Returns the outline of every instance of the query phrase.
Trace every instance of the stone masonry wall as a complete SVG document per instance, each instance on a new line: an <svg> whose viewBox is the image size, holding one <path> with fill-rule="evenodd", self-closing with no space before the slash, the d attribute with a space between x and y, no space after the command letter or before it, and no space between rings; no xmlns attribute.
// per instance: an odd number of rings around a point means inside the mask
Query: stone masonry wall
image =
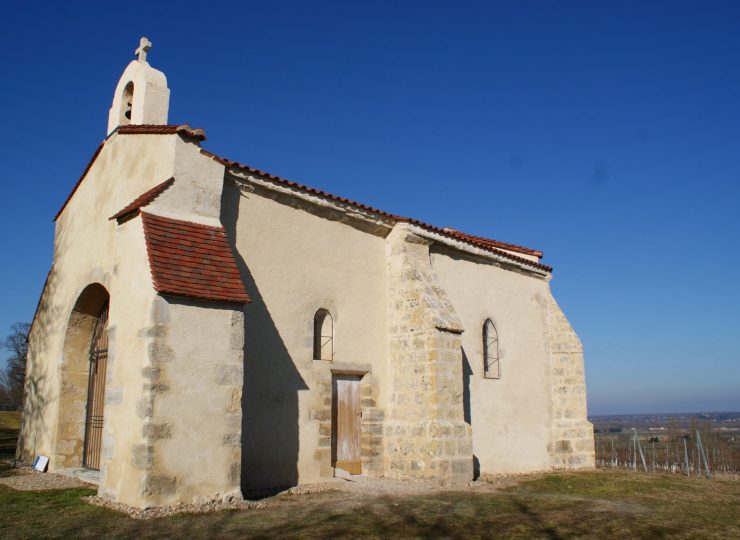
<svg viewBox="0 0 740 540"><path fill-rule="evenodd" d="M547 336L551 374L552 400L552 424L550 441L548 446L552 468L566 468L570 469L591 468L595 466L593 426L587 419L583 348L578 336L550 293L544 303L546 312Z"/></svg>
<svg viewBox="0 0 740 540"><path fill-rule="evenodd" d="M430 262L429 241L413 234L408 225L402 223L395 226L387 239L389 347L389 412L385 424L385 475L394 478L423 478L446 483L466 481L473 479L472 430L464 420L461 334L463 330L461 322L438 281Z"/></svg>

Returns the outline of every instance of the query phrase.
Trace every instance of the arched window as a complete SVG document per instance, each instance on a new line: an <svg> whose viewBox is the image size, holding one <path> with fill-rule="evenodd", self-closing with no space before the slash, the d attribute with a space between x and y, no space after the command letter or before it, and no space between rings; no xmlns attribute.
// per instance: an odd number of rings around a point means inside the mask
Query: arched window
<svg viewBox="0 0 740 540"><path fill-rule="evenodd" d="M324 309L319 309L316 313L314 319L314 347L313 358L317 360L333 360L334 351L333 350L333 320L330 312Z"/></svg>
<svg viewBox="0 0 740 540"><path fill-rule="evenodd" d="M120 108L121 106L119 121L119 125L126 125L130 124L131 120L132 109L134 89L134 82L129 82L125 87L123 93Z"/></svg>
<svg viewBox="0 0 740 540"><path fill-rule="evenodd" d="M499 354L498 333L496 328L491 319L486 319L483 326L483 343L484 377L489 378L496 379L500 378L500 361Z"/></svg>

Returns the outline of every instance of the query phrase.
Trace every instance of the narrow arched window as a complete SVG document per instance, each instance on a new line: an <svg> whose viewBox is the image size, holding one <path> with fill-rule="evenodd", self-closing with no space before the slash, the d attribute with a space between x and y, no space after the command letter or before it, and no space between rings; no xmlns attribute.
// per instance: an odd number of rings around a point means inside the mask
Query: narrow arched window
<svg viewBox="0 0 740 540"><path fill-rule="evenodd" d="M489 378L496 379L500 378L500 361L499 352L498 333L496 328L491 319L486 319L483 326L483 345L484 367L484 377Z"/></svg>
<svg viewBox="0 0 740 540"><path fill-rule="evenodd" d="M320 308L316 313L314 319L314 347L313 358L317 360L333 360L334 351L333 350L333 319L329 311Z"/></svg>

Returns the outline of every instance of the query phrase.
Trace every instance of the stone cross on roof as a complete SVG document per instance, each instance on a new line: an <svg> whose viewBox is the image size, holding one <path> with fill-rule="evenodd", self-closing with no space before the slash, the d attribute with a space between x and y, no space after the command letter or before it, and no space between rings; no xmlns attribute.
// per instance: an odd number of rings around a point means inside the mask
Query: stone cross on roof
<svg viewBox="0 0 740 540"><path fill-rule="evenodd" d="M142 62L146 62L147 52L151 49L152 43L145 37L140 38L140 45L135 51L135 53L138 57L138 61Z"/></svg>

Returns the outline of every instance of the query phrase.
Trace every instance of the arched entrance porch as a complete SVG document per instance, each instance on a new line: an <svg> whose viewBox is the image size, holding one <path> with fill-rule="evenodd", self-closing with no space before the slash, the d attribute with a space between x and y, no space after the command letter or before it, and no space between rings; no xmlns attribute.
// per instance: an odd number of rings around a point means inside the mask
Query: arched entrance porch
<svg viewBox="0 0 740 540"><path fill-rule="evenodd" d="M102 446L103 412L105 397L105 382L108 356L107 352L107 327L109 294L101 284L95 283L86 287L79 296L70 315L65 336L61 374L61 383L55 452L55 469L86 467L99 470Z"/></svg>

